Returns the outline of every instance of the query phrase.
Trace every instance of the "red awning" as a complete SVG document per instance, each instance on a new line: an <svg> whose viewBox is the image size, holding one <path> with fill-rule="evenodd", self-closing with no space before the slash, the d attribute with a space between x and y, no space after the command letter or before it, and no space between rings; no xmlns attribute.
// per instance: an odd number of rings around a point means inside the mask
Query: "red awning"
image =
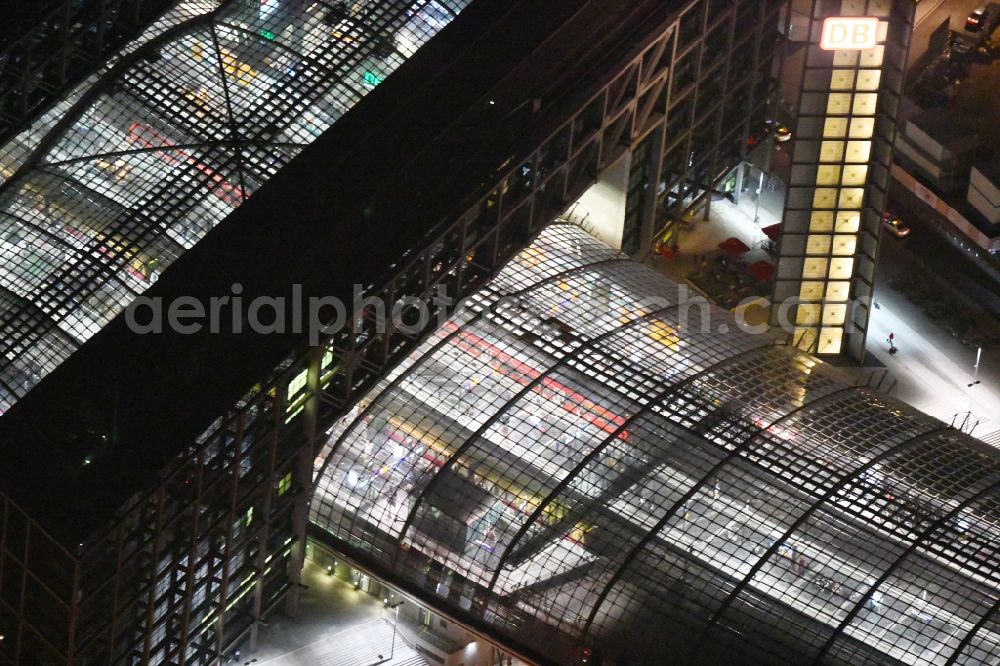
<svg viewBox="0 0 1000 666"><path fill-rule="evenodd" d="M747 273L757 281L763 282L769 280L773 275L775 270L773 265L766 261L761 260L750 264L747 268Z"/></svg>
<svg viewBox="0 0 1000 666"><path fill-rule="evenodd" d="M749 247L739 239L735 237L730 237L718 245L719 249L729 256L733 257L741 255L749 251Z"/></svg>
<svg viewBox="0 0 1000 666"><path fill-rule="evenodd" d="M777 242L780 236L781 232L781 222L773 224L763 228L760 230L771 240Z"/></svg>

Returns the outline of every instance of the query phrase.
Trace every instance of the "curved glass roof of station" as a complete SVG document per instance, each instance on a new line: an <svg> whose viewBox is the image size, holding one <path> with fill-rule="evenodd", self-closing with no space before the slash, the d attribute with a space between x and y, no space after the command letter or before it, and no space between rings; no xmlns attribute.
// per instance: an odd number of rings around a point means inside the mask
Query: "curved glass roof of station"
<svg viewBox="0 0 1000 666"><path fill-rule="evenodd" d="M286 0L194 0L179 3L143 35L0 152L0 414L143 292L168 265L196 242L468 5L470 0L372 0L353 2Z"/></svg>
<svg viewBox="0 0 1000 666"><path fill-rule="evenodd" d="M890 398L845 383L831 367L768 337L744 332L721 310L676 305L684 290L653 271L621 257L574 227L553 226L431 337L334 428L319 460L310 519L357 558L448 608L560 663L585 645L621 664L748 663L984 664L1000 662L1000 453Z"/></svg>

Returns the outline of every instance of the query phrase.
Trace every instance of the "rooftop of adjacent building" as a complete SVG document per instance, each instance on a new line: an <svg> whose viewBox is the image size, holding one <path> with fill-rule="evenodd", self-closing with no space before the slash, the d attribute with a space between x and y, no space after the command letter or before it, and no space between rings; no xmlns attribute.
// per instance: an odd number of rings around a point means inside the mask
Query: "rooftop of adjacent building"
<svg viewBox="0 0 1000 666"><path fill-rule="evenodd" d="M954 154L961 154L974 149L983 144L984 139L979 133L979 124L966 117L957 114L947 109L928 109L911 117L908 121L926 134L933 140Z"/></svg>
<svg viewBox="0 0 1000 666"><path fill-rule="evenodd" d="M995 187L1000 188L1000 154L977 160L973 163L973 167L989 180Z"/></svg>

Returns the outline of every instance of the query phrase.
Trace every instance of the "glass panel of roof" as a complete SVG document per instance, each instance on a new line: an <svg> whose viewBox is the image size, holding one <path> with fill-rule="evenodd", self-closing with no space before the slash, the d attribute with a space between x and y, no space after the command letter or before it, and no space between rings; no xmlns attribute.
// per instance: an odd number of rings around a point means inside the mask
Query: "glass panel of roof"
<svg viewBox="0 0 1000 666"><path fill-rule="evenodd" d="M511 638L532 641L555 629L570 640L593 642L607 654L627 654L638 627L655 627L668 655L695 654L726 642L755 663L805 663L823 654L831 661L943 663L961 646L966 664L997 645L1000 455L936 421L883 396L845 382L834 369L808 356L730 327L729 315L709 307L707 328L675 303L651 307L649 301L678 289L659 274L597 247L580 229L561 225L549 228L470 303L478 303L444 326L336 427L318 465L311 520L349 548L365 552L414 586L469 612Z"/></svg>
<svg viewBox="0 0 1000 666"><path fill-rule="evenodd" d="M19 320L17 337L0 339L0 377L23 356L33 369L26 376L33 385L154 282L159 274L409 57L466 6L469 0L386 0L374 4L282 3L272 12L248 11L244 2L181 2L35 123L0 151L0 286L21 298L0 308L3 322ZM56 356L45 357L45 334L56 326L67 335ZM27 327L19 312L34 307L47 319ZM0 413L24 392L7 389Z"/></svg>

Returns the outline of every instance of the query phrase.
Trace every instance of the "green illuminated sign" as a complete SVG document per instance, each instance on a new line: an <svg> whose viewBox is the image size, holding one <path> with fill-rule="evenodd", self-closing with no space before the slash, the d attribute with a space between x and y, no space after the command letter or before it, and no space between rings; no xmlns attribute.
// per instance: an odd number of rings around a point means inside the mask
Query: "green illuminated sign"
<svg viewBox="0 0 1000 666"><path fill-rule="evenodd" d="M268 40L274 40L275 36L273 32L262 28L259 32L261 36Z"/></svg>
<svg viewBox="0 0 1000 666"><path fill-rule="evenodd" d="M375 74L369 71L365 71L362 77L365 83L373 87L379 84L384 81L384 77Z"/></svg>

